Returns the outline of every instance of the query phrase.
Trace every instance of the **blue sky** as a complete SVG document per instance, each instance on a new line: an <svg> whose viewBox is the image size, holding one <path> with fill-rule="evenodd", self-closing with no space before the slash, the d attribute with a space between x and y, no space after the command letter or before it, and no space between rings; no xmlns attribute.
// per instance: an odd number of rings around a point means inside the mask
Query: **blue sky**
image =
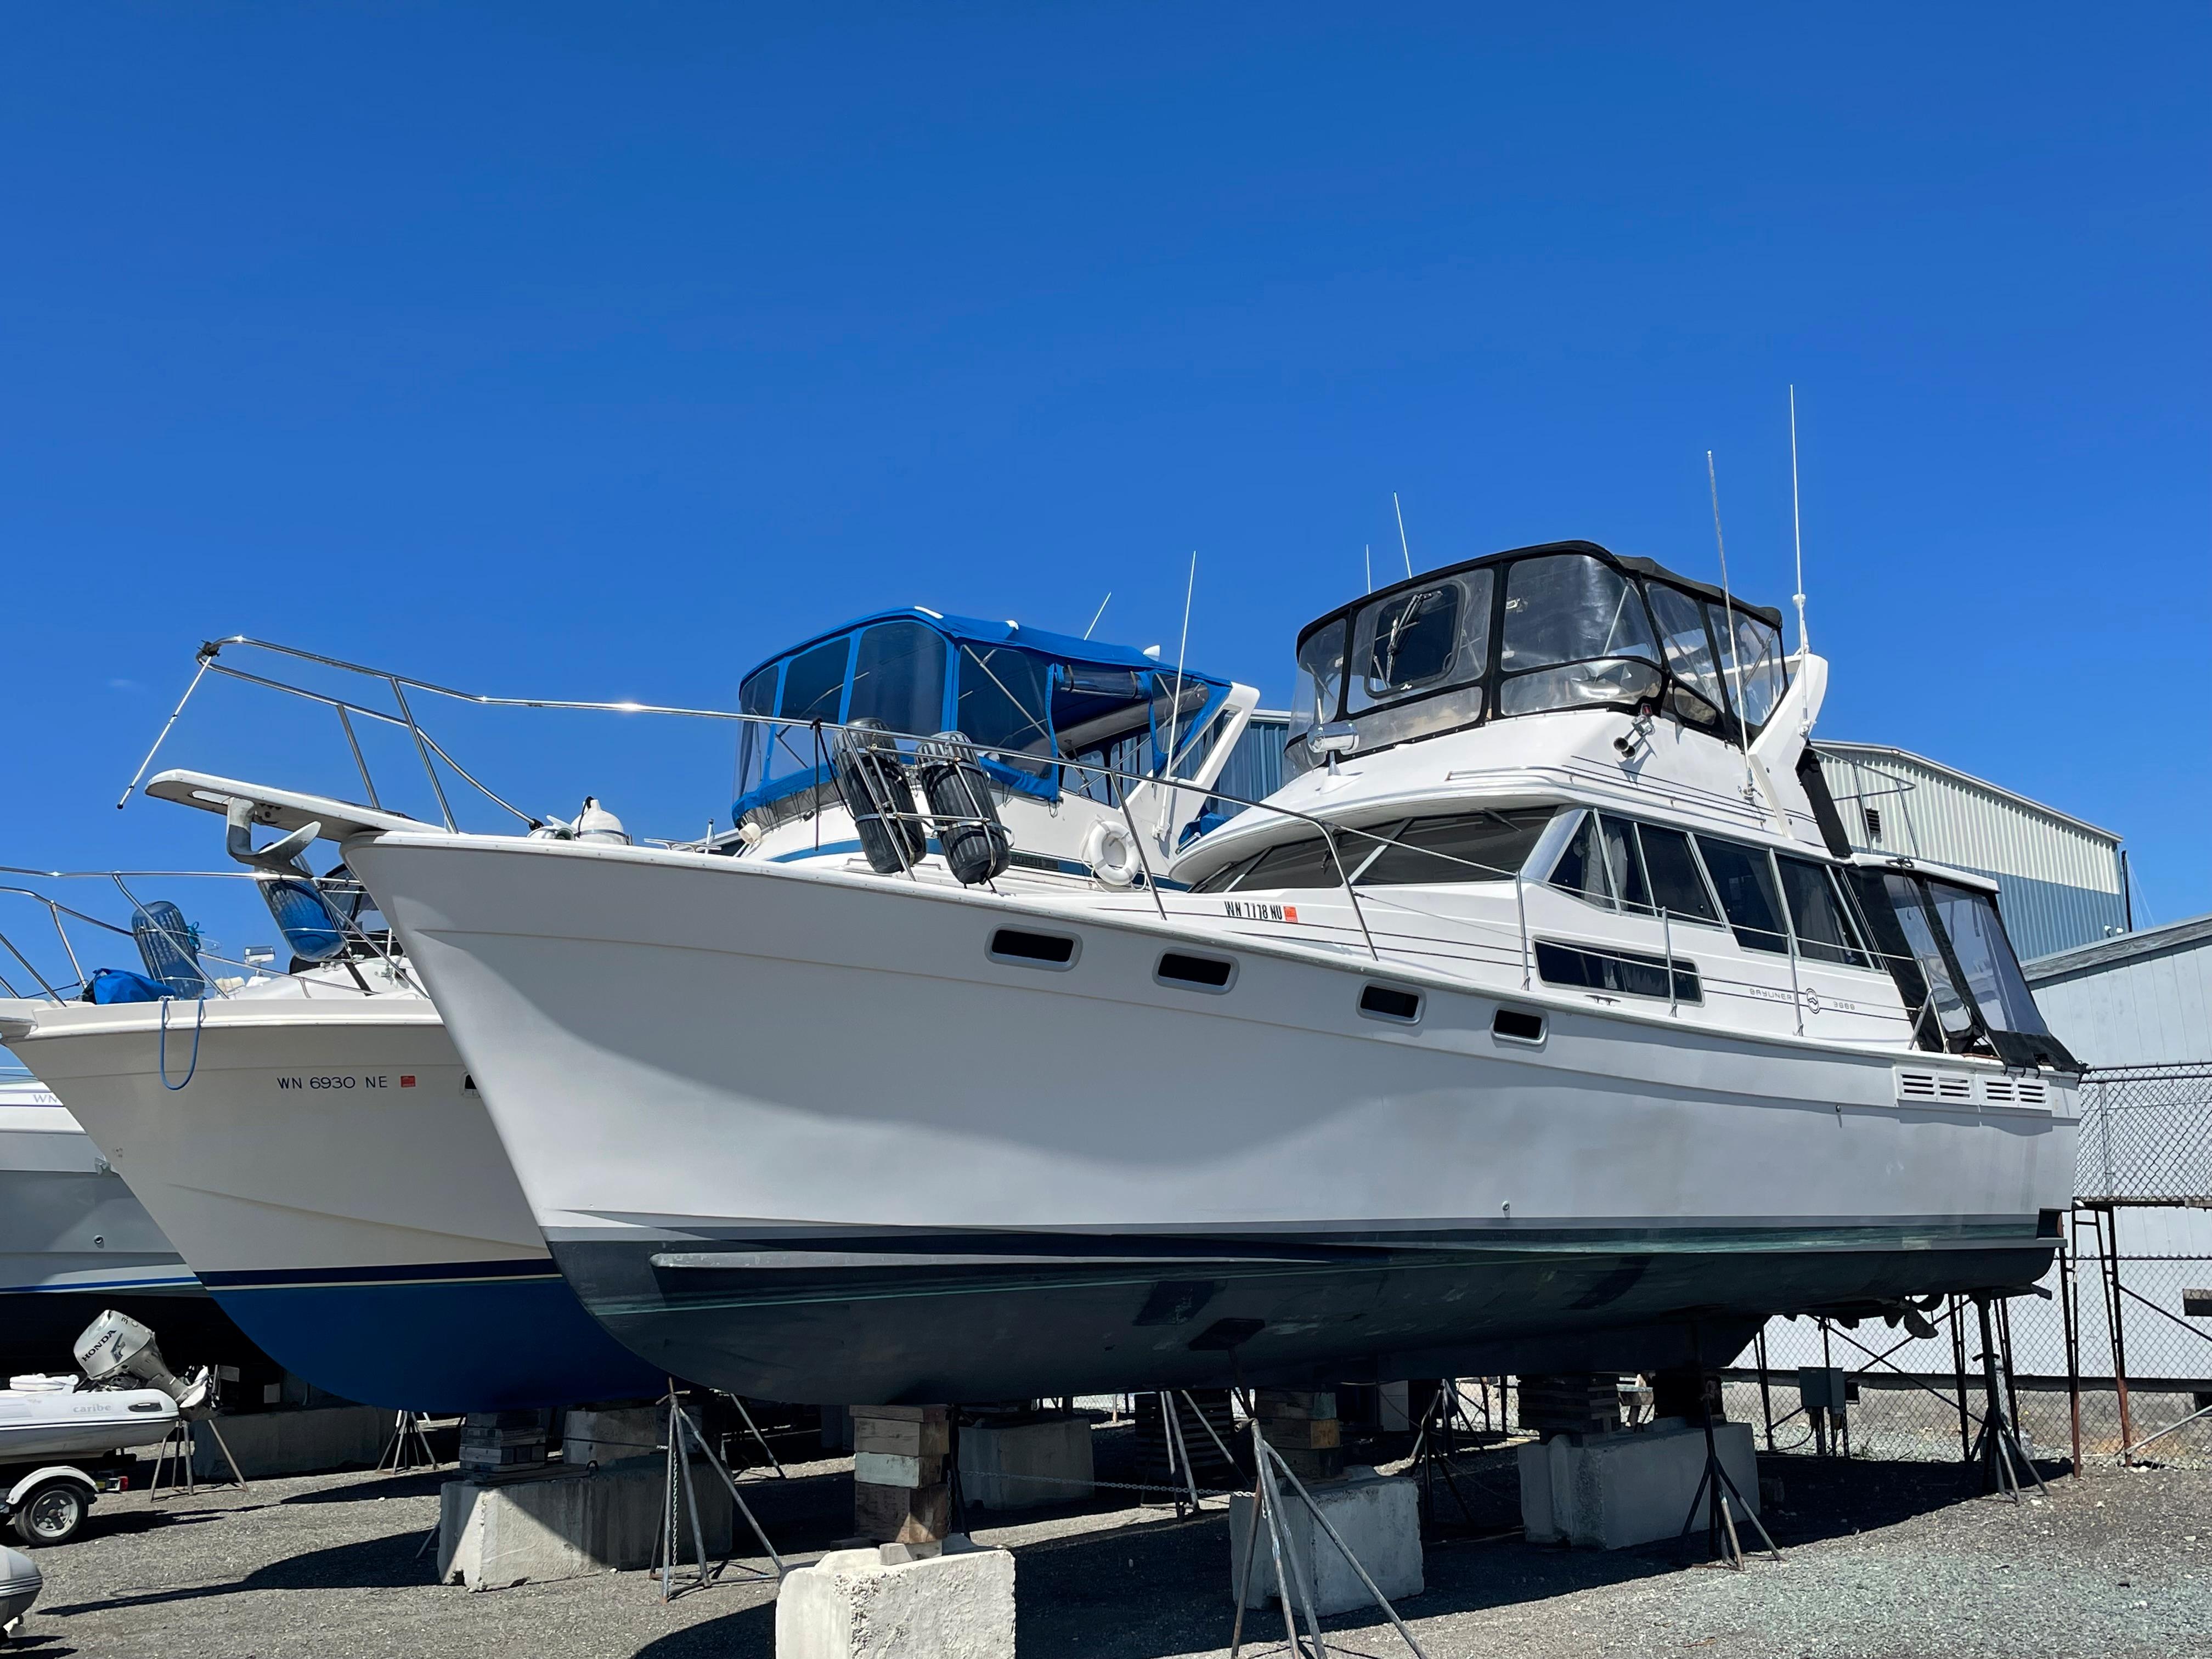
<svg viewBox="0 0 2212 1659"><path fill-rule="evenodd" d="M1711 574L1704 452L1714 450L1738 589L1779 605L1790 592L1786 385L1798 386L1812 628L1836 668L1823 733L1917 749L2126 834L2150 919L2212 910L2199 680L2212 619L2207 57L2212 20L2202 8L1585 9L921 6L817 15L706 5L116 6L15 11L0 74L8 255L0 263L0 496L12 703L0 862L218 865L216 825L160 803L111 807L208 635L246 631L490 690L728 705L743 668L783 641L860 611L910 601L1079 631L1110 588L1103 635L1173 648L1189 552L1200 551L1191 659L1285 696L1294 629L1398 559L1389 495L1400 491L1417 564L1571 535ZM542 811L593 788L665 832L727 814L726 735L630 725L572 742L484 731L469 754ZM170 757L281 774L338 759L336 731L228 694L187 716Z"/></svg>

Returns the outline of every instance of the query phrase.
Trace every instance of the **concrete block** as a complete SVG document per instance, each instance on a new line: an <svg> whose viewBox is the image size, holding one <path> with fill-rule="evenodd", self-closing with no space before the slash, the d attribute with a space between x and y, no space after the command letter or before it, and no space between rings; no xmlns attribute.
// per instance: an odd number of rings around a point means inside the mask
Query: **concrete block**
<svg viewBox="0 0 2212 1659"><path fill-rule="evenodd" d="M641 1457L665 1457L661 1407L655 1403L624 1406L573 1408L565 1413L562 1444L562 1461L570 1469L584 1469L594 1463L604 1466Z"/></svg>
<svg viewBox="0 0 2212 1659"><path fill-rule="evenodd" d="M1518 1449L1522 1508L1528 1541L1607 1549L1621 1548L1680 1535L1705 1472L1705 1430L1676 1419L1662 1419L1645 1428L1586 1437L1563 1434ZM1757 1514L1759 1486L1752 1430L1747 1424L1715 1424L1715 1447L1746 1506ZM1696 1528L1701 1529L1705 1510L1701 1502Z"/></svg>
<svg viewBox="0 0 2212 1659"><path fill-rule="evenodd" d="M495 1589L653 1565L657 1554L665 1499L665 1462L657 1460L603 1466L596 1471L553 1471L518 1478L454 1480L442 1486L438 1562L439 1583L462 1583L471 1589ZM708 1552L717 1559L731 1547L734 1510L726 1490L708 1466L695 1459L690 1473ZM680 1562L692 1553L687 1510L679 1504Z"/></svg>
<svg viewBox="0 0 2212 1659"><path fill-rule="evenodd" d="M1418 1484L1408 1477L1380 1477L1370 1468L1356 1471L1344 1480L1309 1486L1310 1493L1370 1577L1392 1602L1422 1593L1424 1559L1419 1532ZM1325 1615L1373 1606L1372 1597L1349 1562L1285 1483L1279 1480L1285 1501L1282 1518L1291 1556L1301 1565L1316 1613ZM1249 1493L1231 1498L1231 1594L1243 1581L1245 1555L1252 1542L1253 1501ZM1278 1595L1268 1538L1262 1531L1247 1590L1247 1605L1256 1608ZM1295 1601L1298 1591L1288 1559L1284 1568Z"/></svg>
<svg viewBox="0 0 2212 1659"><path fill-rule="evenodd" d="M1091 1497L1095 1489L1092 1433L1087 1418L1057 1414L1037 1421L964 1427L960 1434L958 1463L962 1494L967 1502L991 1510L1007 1510L1076 1501ZM1186 1425L1186 1433L1204 1431Z"/></svg>
<svg viewBox="0 0 2212 1659"><path fill-rule="evenodd" d="M212 1420L246 1479L273 1478L328 1471L349 1466L374 1467L393 1428L393 1413L377 1407L346 1406L278 1410L220 1416ZM196 1480L214 1481L230 1479L230 1470L214 1434L196 1424L193 1435L193 1473Z"/></svg>
<svg viewBox="0 0 2212 1659"><path fill-rule="evenodd" d="M1006 1550L975 1548L957 1536L947 1540L942 1552L916 1559L903 1547L835 1551L785 1577L775 1603L775 1659L1015 1659L1014 1559Z"/></svg>

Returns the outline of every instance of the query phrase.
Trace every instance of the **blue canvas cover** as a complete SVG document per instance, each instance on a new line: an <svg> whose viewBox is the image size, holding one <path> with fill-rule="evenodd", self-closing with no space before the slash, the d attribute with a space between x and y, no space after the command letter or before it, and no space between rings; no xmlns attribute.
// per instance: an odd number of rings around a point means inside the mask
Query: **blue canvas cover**
<svg viewBox="0 0 2212 1659"><path fill-rule="evenodd" d="M98 1005L106 1005L160 1001L174 994L166 984L128 969L103 968L95 969L86 984L82 1000Z"/></svg>
<svg viewBox="0 0 2212 1659"><path fill-rule="evenodd" d="M337 919L319 890L307 880L289 878L259 880L259 890L274 920L295 958L315 963L329 960L343 953L346 943Z"/></svg>
<svg viewBox="0 0 2212 1659"><path fill-rule="evenodd" d="M131 931L149 975L167 988L165 994L189 1000L204 997L210 988L197 957L197 936L177 906L167 900L155 900L133 911Z"/></svg>

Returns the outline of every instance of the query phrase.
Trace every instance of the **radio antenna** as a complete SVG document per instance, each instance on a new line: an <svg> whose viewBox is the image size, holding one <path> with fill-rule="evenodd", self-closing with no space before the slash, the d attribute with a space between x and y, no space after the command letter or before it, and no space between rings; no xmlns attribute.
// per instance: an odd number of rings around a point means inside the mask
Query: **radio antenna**
<svg viewBox="0 0 2212 1659"><path fill-rule="evenodd" d="M1194 594L1197 552L1194 549L1191 556L1176 670L1168 745L1162 764L1163 778L1170 776L1176 755L1177 735L1192 599Z"/></svg>
<svg viewBox="0 0 2212 1659"><path fill-rule="evenodd" d="M1709 486L1723 592L1729 677L1733 683L1732 698L1746 762L1747 799L1756 796L1756 782L1751 769L1748 724L1744 716L1745 683L1741 673L1736 641L1736 625L1727 565L1712 451L1707 450Z"/></svg>
<svg viewBox="0 0 2212 1659"><path fill-rule="evenodd" d="M1789 395L1793 520L1793 532L1796 551L1796 591L1793 596L1799 625L1801 657L1808 654L1809 648L1806 619L1806 599L1802 556L1802 518L1800 508L1798 452L1794 384L1790 385Z"/></svg>
<svg viewBox="0 0 2212 1659"><path fill-rule="evenodd" d="M1090 639L1112 597L1112 592L1109 590L1082 637L1086 641Z"/></svg>
<svg viewBox="0 0 2212 1659"><path fill-rule="evenodd" d="M1372 586L1371 544L1364 545L1363 550L1364 561L1366 591L1371 594Z"/></svg>
<svg viewBox="0 0 2212 1659"><path fill-rule="evenodd" d="M1396 515L1397 526L1401 543L1401 551L1404 556L1407 575L1410 579L1413 574L1402 516L1402 510L1397 492L1393 491L1394 512Z"/></svg>

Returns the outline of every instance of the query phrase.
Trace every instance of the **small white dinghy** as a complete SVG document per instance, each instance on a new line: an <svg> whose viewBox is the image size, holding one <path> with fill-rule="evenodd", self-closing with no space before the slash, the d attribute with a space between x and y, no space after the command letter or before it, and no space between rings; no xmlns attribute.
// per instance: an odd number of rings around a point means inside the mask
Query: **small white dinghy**
<svg viewBox="0 0 2212 1659"><path fill-rule="evenodd" d="M179 1415L177 1402L165 1391L150 1388L121 1389L96 1388L78 1376L32 1375L10 1377L7 1389L0 1392L0 1466L71 1459L158 1443L174 1428Z"/></svg>

